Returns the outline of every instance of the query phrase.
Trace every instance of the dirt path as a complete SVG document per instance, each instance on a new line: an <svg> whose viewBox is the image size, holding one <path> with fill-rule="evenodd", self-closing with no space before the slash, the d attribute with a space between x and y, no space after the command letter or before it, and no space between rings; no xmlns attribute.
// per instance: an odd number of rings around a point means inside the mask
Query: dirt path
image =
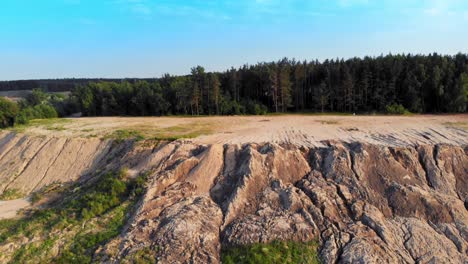
<svg viewBox="0 0 468 264"><path fill-rule="evenodd" d="M15 199L17 200L4 201L0 201L0 219L10 218L15 217L18 210L28 207L31 203L26 199Z"/></svg>

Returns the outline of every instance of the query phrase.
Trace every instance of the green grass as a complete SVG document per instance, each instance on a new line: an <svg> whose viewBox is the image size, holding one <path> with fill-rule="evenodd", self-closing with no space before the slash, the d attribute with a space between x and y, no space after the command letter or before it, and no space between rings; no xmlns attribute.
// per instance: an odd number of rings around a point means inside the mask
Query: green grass
<svg viewBox="0 0 468 264"><path fill-rule="evenodd" d="M173 126L165 128L157 129L159 130L153 132L152 138L158 140L166 140L171 141L181 139L186 139L195 138L202 135L206 135L212 133L212 129L210 124L206 123L193 122L195 123L191 123L182 125Z"/></svg>
<svg viewBox="0 0 468 264"><path fill-rule="evenodd" d="M8 256L11 263L91 263L93 255L97 248L119 234L127 220L127 216L140 195L144 192L147 175L142 175L134 179L129 179L124 169L122 172L106 173L91 180L84 185L70 185L61 194L61 198L57 200L53 207L37 210L21 219L0 220L0 244L13 243L20 247ZM59 252L53 252L49 249L59 246Z"/></svg>
<svg viewBox="0 0 468 264"><path fill-rule="evenodd" d="M21 198L25 197L23 196L26 196L17 189L6 189L0 196L0 200L5 200L3 201L9 200L13 200Z"/></svg>
<svg viewBox="0 0 468 264"><path fill-rule="evenodd" d="M196 138L202 135L206 135L212 133L211 129L202 125L199 126L195 124L191 128L186 126L174 126L158 130L151 138L158 140L165 140L172 141L180 139Z"/></svg>
<svg viewBox="0 0 468 264"><path fill-rule="evenodd" d="M136 141L140 141L145 139L145 137L140 132L136 130L131 130L121 129L119 130L113 131L113 132L103 137L103 139L110 139L114 140L118 143L120 143L126 140L128 140L132 139Z"/></svg>
<svg viewBox="0 0 468 264"><path fill-rule="evenodd" d="M121 263L124 264L140 264L153 263L157 263L156 257L155 256L157 251L147 247L146 247L131 253L124 258Z"/></svg>
<svg viewBox="0 0 468 264"><path fill-rule="evenodd" d="M296 242L291 242L293 241L285 242L276 241L268 244L255 244L247 246L227 248L222 250L222 264L272 264L279 263L277 264L290 263L304 263L311 264L320 263L317 253L317 242L311 242L306 243Z"/></svg>
<svg viewBox="0 0 468 264"><path fill-rule="evenodd" d="M208 134L212 133L212 129L210 124L206 123L193 122L182 125L160 128L148 126L143 126L138 128L126 129L120 129L112 132L103 137L103 139L114 139L118 144L126 140L132 140L139 141L147 139L161 141L173 141L181 139L186 139L195 138L199 136Z"/></svg>
<svg viewBox="0 0 468 264"><path fill-rule="evenodd" d="M42 127L46 129L46 130L59 131L65 130L67 129L63 126L65 125L72 122L72 120L64 118L52 118L48 119L38 119L30 120L28 124L20 125L16 125L12 128L8 128L18 133L24 133L27 128L34 127Z"/></svg>
<svg viewBox="0 0 468 264"><path fill-rule="evenodd" d="M54 263L92 263L92 256L97 247L105 242L118 235L125 222L125 216L128 206L124 206L120 205L111 210L109 214L110 216L108 221L103 221L95 226L100 226L98 230L88 230L78 233L73 239L72 243L67 247L63 249L60 255L54 259ZM103 228L103 223L106 226Z"/></svg>

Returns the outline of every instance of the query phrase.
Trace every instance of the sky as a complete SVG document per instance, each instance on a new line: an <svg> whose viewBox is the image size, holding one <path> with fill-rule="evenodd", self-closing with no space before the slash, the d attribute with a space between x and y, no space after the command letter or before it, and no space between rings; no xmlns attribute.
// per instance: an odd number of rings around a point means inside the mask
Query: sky
<svg viewBox="0 0 468 264"><path fill-rule="evenodd" d="M453 55L459 52L468 53L468 0L236 0L0 0L0 80L55 78L116 78L159 77L165 73L176 75L189 73L191 67L200 65L209 71L223 71L229 68L266 61L275 61L285 57L301 60L323 60L329 58L347 58L401 53L426 54L434 52Z"/></svg>

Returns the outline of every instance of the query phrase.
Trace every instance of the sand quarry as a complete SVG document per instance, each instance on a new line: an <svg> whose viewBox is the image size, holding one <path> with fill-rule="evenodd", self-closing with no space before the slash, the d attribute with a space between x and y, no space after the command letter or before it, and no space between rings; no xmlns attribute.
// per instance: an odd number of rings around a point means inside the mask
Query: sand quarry
<svg viewBox="0 0 468 264"><path fill-rule="evenodd" d="M220 248L278 241L318 242L320 259L325 263L467 263L468 241L467 225L468 221L468 115L360 116L303 115L269 115L265 116L128 118L82 118L32 121L30 125L0 132L0 194L15 193L12 201L0 201L0 218L14 217L19 209L29 209L29 197L58 186L76 183L83 189L106 172L125 169L128 178L146 175L145 190L128 220L128 228L94 253L104 263L117 263L139 252L140 248L159 249L151 253L162 263L220 263ZM26 239L12 237L0 247L0 262L9 262L19 248L44 239L37 236ZM68 239L58 226L56 247ZM47 193L34 207L55 198Z"/></svg>
<svg viewBox="0 0 468 264"><path fill-rule="evenodd" d="M297 115L239 116L195 117L108 117L60 119L34 123L14 131L19 134L14 137L10 130L0 131L0 156L6 169L2 172L5 180L0 186L3 190L10 187L24 189L27 194L58 179L53 175L49 181L31 183L30 177L45 168L42 178L47 179L47 174L62 175L64 171L73 176L77 175L91 164L95 159L99 159L99 151L106 148L105 138L111 139L116 130L135 131L147 138L169 138L175 136L195 144L214 145L235 144L233 145L270 143L279 144L288 144L307 147L323 147L326 141L357 142L397 147L425 144L447 144L464 145L468 144L468 114L455 115L376 116ZM29 205L27 198L8 201L0 201L0 218L9 218L15 216L16 211ZM12 166L11 157L21 155L24 160L32 160L25 168ZM69 155L61 155L50 168L43 165L58 155L59 151L73 153ZM38 150L46 146L48 155L41 159L41 155L35 155L34 147ZM75 155L80 155L81 159L71 168L67 167ZM11 175L17 175L19 170L22 177L16 177L14 181L10 182ZM15 154L14 149L22 150ZM23 143L23 147L14 147ZM76 180L75 176L67 180Z"/></svg>

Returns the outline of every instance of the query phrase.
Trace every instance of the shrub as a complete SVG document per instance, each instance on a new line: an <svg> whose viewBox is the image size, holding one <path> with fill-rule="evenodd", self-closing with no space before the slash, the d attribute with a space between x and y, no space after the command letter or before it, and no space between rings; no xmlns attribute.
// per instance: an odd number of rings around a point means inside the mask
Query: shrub
<svg viewBox="0 0 468 264"><path fill-rule="evenodd" d="M386 113L396 115L401 115L410 114L410 113L403 105L399 104L391 104L386 106Z"/></svg>
<svg viewBox="0 0 468 264"><path fill-rule="evenodd" d="M15 125L14 124L16 115L17 115L19 110L18 105L14 102L2 97L0 97L0 128L4 128Z"/></svg>
<svg viewBox="0 0 468 264"><path fill-rule="evenodd" d="M28 120L37 119L42 119L57 118L58 116L57 112L56 111L52 106L45 104L41 105L37 105L32 107L27 107L21 110L16 118L16 123L21 124L26 124L30 121Z"/></svg>
<svg viewBox="0 0 468 264"><path fill-rule="evenodd" d="M247 114L256 115L263 115L267 114L268 110L266 106L260 103L250 100L249 100L244 103L246 111Z"/></svg>
<svg viewBox="0 0 468 264"><path fill-rule="evenodd" d="M26 98L27 103L32 106L34 106L39 105L43 103L48 99L48 95L43 91L40 89L33 89L31 94L29 94Z"/></svg>

